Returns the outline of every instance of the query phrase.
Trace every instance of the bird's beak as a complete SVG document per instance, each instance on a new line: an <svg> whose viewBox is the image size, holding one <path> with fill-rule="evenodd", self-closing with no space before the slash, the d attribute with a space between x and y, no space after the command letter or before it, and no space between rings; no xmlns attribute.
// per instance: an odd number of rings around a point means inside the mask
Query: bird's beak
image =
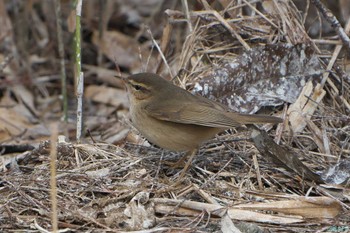
<svg viewBox="0 0 350 233"><path fill-rule="evenodd" d="M117 75L113 76L118 79L124 80L125 78L121 76Z"/></svg>
<svg viewBox="0 0 350 233"><path fill-rule="evenodd" d="M116 78L122 80L124 84L127 84L128 82L127 78L120 76L116 76L118 75L114 76Z"/></svg>
<svg viewBox="0 0 350 233"><path fill-rule="evenodd" d="M125 89L129 94L131 90L130 89L130 83L128 79L128 78L123 77L119 76L117 77L116 75L117 78L121 79L121 80L124 84Z"/></svg>

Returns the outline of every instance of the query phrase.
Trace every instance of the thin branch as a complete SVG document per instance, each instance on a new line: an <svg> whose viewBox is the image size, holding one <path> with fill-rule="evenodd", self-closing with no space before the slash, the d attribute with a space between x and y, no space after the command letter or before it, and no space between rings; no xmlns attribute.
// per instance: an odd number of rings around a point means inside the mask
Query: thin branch
<svg viewBox="0 0 350 233"><path fill-rule="evenodd" d="M350 56L350 39L347 35L345 31L337 19L334 15L323 3L318 0L311 0L311 1L321 13L325 18L331 25L336 31L339 37L342 41L344 45L347 49Z"/></svg>
<svg viewBox="0 0 350 233"><path fill-rule="evenodd" d="M58 42L58 50L60 62L61 74L61 92L62 96L63 114L63 119L66 123L68 119L68 109L67 90L67 79L66 75L65 62L64 58L65 58L64 48L62 28L61 25L62 25L61 14L61 5L59 0L54 0L55 13L56 19L57 40Z"/></svg>

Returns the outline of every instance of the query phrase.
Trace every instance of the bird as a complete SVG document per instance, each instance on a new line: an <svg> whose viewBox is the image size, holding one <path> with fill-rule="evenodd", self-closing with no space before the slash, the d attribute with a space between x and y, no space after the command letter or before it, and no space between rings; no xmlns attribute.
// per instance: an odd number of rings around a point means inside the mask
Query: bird
<svg viewBox="0 0 350 233"><path fill-rule="evenodd" d="M268 115L250 114L246 114L230 111L229 108L222 104L199 95L195 95L175 85L171 82L154 73L138 73L122 79L126 86L128 98L130 103L129 110L133 126L150 142L160 147L171 151L182 152L186 152L190 157L184 168L180 177L183 177L186 171L190 165L199 147L206 141L212 138L217 134L225 130L232 128L251 124L264 123L280 123L284 121L280 118Z"/></svg>

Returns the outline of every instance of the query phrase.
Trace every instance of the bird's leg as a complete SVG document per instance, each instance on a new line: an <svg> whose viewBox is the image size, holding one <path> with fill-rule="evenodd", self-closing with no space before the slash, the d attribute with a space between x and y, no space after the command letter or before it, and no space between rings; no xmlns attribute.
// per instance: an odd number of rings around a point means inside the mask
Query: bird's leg
<svg viewBox="0 0 350 233"><path fill-rule="evenodd" d="M185 166L186 166L185 161L188 156L189 156L191 151L187 152L186 153L186 154L182 156L179 160L175 162L163 161L163 164L165 164L173 168L181 168Z"/></svg>
<svg viewBox="0 0 350 233"><path fill-rule="evenodd" d="M180 160L183 160L183 158L187 158L189 156L188 160L185 165L180 174L178 180L181 180L185 175L188 169L192 163L192 162L198 151L198 149L193 149L193 150L186 153L186 155Z"/></svg>

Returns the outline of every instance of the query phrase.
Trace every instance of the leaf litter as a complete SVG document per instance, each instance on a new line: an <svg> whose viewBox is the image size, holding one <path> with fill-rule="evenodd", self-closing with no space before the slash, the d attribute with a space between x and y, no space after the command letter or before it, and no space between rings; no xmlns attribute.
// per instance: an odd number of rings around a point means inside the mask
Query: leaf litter
<svg viewBox="0 0 350 233"><path fill-rule="evenodd" d="M95 17L98 13L98 3L86 2L86 29L93 38L85 37L85 65L90 78L86 84L85 126L90 132L81 143L74 143L74 94L70 106L70 124L60 124L59 133L66 136L57 145L57 210L59 231L86 232L125 232L129 231L150 232L229 232L234 229L242 231L309 232L349 229L349 157L350 152L349 133L349 95L346 91L350 84L337 70L329 70L326 65L333 60L348 67L346 59L333 51L336 39L322 38L326 43L310 38L303 26L299 12L291 1L266 1L255 4L245 1L240 5L217 0L218 5L203 1L198 5L192 5L187 13L179 4L167 5L166 1L146 1L153 6L141 11L128 11L135 1L128 4L117 1L107 8L110 16L104 24L126 22L124 27L103 27L105 37L100 41ZM2 155L0 226L1 231L30 230L46 232L52 229L51 214L50 159L49 124L60 121L58 66L47 31L52 30L51 20L38 17L39 10L19 2L17 7L0 3L0 16L6 24L1 32L8 31L1 57L6 64L1 71L0 128L1 147L7 144L29 144L35 146L34 151ZM157 68L165 78L170 79L172 73L177 74L173 82L197 94L201 94L226 104L234 111L274 114L286 119L284 124L276 128L266 125L270 136L262 136L262 149L251 139L251 132L233 129L223 133L202 146L184 180L179 183L176 179L181 169L169 167L166 162L178 160L182 155L157 148L146 141L131 127L128 116L125 90L117 83L105 78L114 72L113 64L116 56L123 73L143 71L155 72ZM13 17L14 11L28 11L37 24L22 23L22 29L30 30L33 36L14 42ZM157 41L165 41L161 47L167 60L161 59L148 32L142 28L141 19L145 19ZM31 56L14 57L11 61L8 51L32 46L28 52ZM105 56L97 66L94 60L97 52ZM69 5L62 5L64 17L69 18ZM50 15L45 2L41 9ZM283 156L273 151L286 151ZM269 151L264 144L271 145ZM163 27L156 23L161 20ZM189 23L192 30L186 29Z"/></svg>

